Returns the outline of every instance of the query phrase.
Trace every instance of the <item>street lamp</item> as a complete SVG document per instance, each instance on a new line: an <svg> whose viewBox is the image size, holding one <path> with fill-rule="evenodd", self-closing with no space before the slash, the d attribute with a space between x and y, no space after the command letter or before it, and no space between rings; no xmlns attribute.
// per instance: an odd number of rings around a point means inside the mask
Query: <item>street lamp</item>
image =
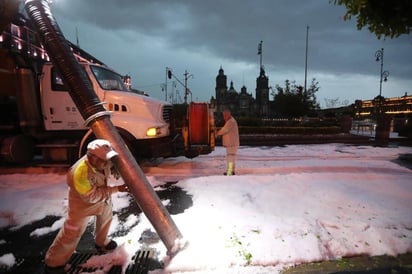
<svg viewBox="0 0 412 274"><path fill-rule="evenodd" d="M389 76L389 72L383 70L383 66L384 48L379 49L381 50L376 51L375 55L377 63L378 62L380 61L380 86L378 102L377 124L375 136L375 139L380 141L384 141L389 139L390 121L390 117L385 116L385 111L382 111L382 104L383 100L382 93L382 81L387 81L387 77Z"/></svg>
<svg viewBox="0 0 412 274"><path fill-rule="evenodd" d="M378 62L380 61L381 68L380 73L380 84L379 97L381 100L382 88L382 81L387 81L387 77L389 76L389 71L383 71L383 62L384 52L384 48L381 49L375 52L376 61Z"/></svg>

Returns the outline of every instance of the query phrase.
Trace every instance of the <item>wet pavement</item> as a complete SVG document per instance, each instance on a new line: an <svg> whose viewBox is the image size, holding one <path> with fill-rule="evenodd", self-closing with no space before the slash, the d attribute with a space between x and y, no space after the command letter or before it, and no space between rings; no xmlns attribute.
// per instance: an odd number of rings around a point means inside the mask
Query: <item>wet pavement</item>
<svg viewBox="0 0 412 274"><path fill-rule="evenodd" d="M375 256L371 257L367 256L361 256L349 258L344 258L337 260L299 265L288 269L282 272L282 274L321 274L332 273L347 274L351 273L360 274L408 274L412 273L412 253L408 253L406 254L402 254L396 257L388 256Z"/></svg>

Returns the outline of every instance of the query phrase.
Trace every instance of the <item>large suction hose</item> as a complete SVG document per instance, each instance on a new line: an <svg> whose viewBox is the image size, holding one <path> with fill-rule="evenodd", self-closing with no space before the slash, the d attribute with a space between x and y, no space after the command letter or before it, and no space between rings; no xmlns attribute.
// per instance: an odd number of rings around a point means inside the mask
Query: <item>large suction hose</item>
<svg viewBox="0 0 412 274"><path fill-rule="evenodd" d="M52 15L47 0L27 0L25 3L25 8L33 22L38 34L48 53L53 63L60 73L63 79L69 88L69 93L86 122L86 125L91 127L96 137L105 139L111 142L114 148L119 154L113 161L134 198L157 232L165 245L169 254L173 254L180 250L182 246L182 236L169 214L154 191L147 179L123 141L117 130L113 125L110 119L110 113L105 110L95 92L86 73L78 63L71 51L56 21Z"/></svg>

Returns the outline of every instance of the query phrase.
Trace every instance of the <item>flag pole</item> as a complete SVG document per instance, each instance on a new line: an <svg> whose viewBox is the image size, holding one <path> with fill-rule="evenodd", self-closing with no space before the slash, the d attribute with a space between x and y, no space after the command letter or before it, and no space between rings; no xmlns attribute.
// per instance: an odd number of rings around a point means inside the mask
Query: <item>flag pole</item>
<svg viewBox="0 0 412 274"><path fill-rule="evenodd" d="M263 51L262 47L263 41L260 41L259 45L258 46L258 55L260 55L260 68L262 68L262 58L263 52L261 51Z"/></svg>
<svg viewBox="0 0 412 274"><path fill-rule="evenodd" d="M308 51L308 35L309 27L307 24L306 39L306 47L305 64L305 72L304 87L304 91L306 94L307 88L307 67Z"/></svg>

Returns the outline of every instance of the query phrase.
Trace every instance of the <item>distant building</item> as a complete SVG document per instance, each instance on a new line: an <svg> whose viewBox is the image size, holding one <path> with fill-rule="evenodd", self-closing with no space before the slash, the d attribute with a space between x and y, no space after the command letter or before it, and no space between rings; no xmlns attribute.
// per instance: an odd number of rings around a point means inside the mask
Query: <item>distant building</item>
<svg viewBox="0 0 412 274"><path fill-rule="evenodd" d="M242 86L240 93L236 91L233 85L233 81L230 82L229 89L227 85L227 78L222 67L221 66L216 77L215 97L212 96L210 101L212 109L213 107L216 112L220 112L226 109L230 109L233 115L238 116L254 116L263 117L269 115L270 110L269 105L270 105L269 98L269 79L265 74L264 67L261 67L259 75L256 80L256 98L253 98L252 94L248 93L246 87Z"/></svg>
<svg viewBox="0 0 412 274"><path fill-rule="evenodd" d="M377 96L374 100L356 100L354 105L355 117L358 119L374 119L379 111L379 109L387 115L394 116L408 116L412 115L412 96L408 96L405 92L405 95L401 97L385 98Z"/></svg>

